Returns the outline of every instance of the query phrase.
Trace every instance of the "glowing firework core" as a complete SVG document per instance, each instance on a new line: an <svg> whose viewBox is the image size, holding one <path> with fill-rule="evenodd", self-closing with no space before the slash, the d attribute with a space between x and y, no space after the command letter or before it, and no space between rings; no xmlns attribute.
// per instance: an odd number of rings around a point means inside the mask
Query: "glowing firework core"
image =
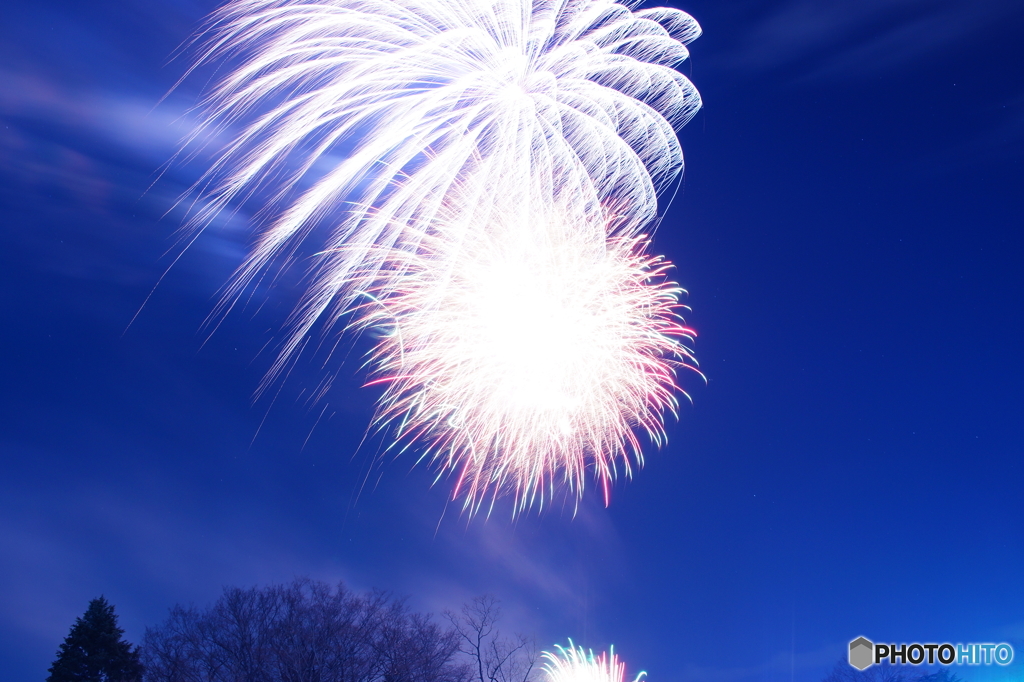
<svg viewBox="0 0 1024 682"><path fill-rule="evenodd" d="M694 362L686 343L694 336L677 315L679 288L664 278L668 263L644 254L641 239L599 239L511 210L513 228L498 223L472 241L456 246L442 235L437 250L403 262L404 286L367 311L364 324L394 328L375 351L378 374L390 384L381 404L381 420L394 422L400 437L412 437L426 445L430 457L443 469L458 472L457 492L465 493L468 507L475 512L486 496L512 493L518 510L543 501L559 477L579 496L589 469L596 476L605 493L620 467L628 474L642 456L632 430L640 427L657 443L663 438L662 413L676 410L675 371Z"/></svg>

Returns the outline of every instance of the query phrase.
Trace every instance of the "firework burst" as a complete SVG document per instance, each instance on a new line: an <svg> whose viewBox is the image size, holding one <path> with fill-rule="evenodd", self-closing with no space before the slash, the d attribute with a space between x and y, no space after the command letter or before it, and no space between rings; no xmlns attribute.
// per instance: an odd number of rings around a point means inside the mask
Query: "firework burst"
<svg viewBox="0 0 1024 682"><path fill-rule="evenodd" d="M556 652L542 652L543 662L542 668L546 674L548 682L625 682L625 664L620 662L613 648L597 656L581 647L575 647L570 639L568 649L556 644ZM640 672L632 682L639 682L645 677L646 673Z"/></svg>
<svg viewBox="0 0 1024 682"><path fill-rule="evenodd" d="M560 480L579 497L590 469L607 497L610 480L643 461L636 431L662 442L664 415L676 410L675 371L695 364L688 344L694 335L679 318L681 289L664 277L669 263L646 254L646 236L657 215L657 194L682 171L683 159L673 128L687 122L701 106L698 92L675 68L689 56L685 45L701 33L695 21L680 10L584 0L233 0L212 18L200 63L221 59L233 65L206 101L208 116L196 136L222 132L233 137L197 188L213 187L191 225L199 229L223 209L260 193L271 195L262 215L270 217L224 298L225 309L270 268L287 264L303 244L315 251L309 288L296 309L271 378L293 359L317 321L348 318L382 333L371 360L376 381L388 384L377 416L404 444L417 443L443 474L452 472L472 514L498 495L513 494L517 511L550 498Z"/></svg>
<svg viewBox="0 0 1024 682"><path fill-rule="evenodd" d="M645 432L653 443L663 442L663 415L676 412L676 370L697 367L689 346L695 333L683 325L679 296L684 292L665 276L671 264L646 254L643 236L591 240L590 232L568 221L564 213L542 204L534 209L507 206L495 211L473 240L459 243L442 235L422 239L416 255L395 255L390 265L402 274L388 297L371 296L359 311L361 324L386 331L372 358L377 383L387 383L377 421L391 428L399 443L415 442L441 472L456 475L455 495L462 495L471 514L505 494L513 496L515 512L550 501L559 482L578 499L591 472L608 502L610 481L643 462L635 430Z"/></svg>

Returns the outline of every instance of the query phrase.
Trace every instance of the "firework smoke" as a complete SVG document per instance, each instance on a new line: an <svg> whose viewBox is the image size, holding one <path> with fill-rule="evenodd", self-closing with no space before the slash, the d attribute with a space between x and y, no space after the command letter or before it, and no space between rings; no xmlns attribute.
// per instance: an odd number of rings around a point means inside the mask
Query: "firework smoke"
<svg viewBox="0 0 1024 682"><path fill-rule="evenodd" d="M590 468L606 493L611 478L642 460L634 428L661 443L664 413L676 410L675 370L695 364L687 342L693 335L678 318L680 289L663 278L668 263L644 253L660 190L682 170L682 154L674 132L702 106L696 88L676 70L701 29L689 15L669 7L639 10L605 0L233 0L213 18L201 62L225 59L235 67L209 95L206 124L195 135L240 129L199 185L214 188L192 224L199 228L225 207L269 190L271 217L224 299L227 306L269 268L285 263L301 245L315 239L310 288L297 308L272 376L281 371L319 320L349 319L385 332L373 358L375 377L389 384L377 417L446 472L452 472L471 512L499 494L512 493L518 511L545 500L560 479L579 496Z"/></svg>

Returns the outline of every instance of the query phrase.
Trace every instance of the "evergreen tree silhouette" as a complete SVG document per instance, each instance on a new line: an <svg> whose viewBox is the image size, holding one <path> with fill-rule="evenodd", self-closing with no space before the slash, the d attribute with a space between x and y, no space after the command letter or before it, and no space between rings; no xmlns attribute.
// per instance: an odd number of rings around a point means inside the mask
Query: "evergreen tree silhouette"
<svg viewBox="0 0 1024 682"><path fill-rule="evenodd" d="M61 645L46 682L141 682L143 669L138 650L121 638L125 631L118 627L114 608L102 597L91 600L85 614L77 619L70 632Z"/></svg>

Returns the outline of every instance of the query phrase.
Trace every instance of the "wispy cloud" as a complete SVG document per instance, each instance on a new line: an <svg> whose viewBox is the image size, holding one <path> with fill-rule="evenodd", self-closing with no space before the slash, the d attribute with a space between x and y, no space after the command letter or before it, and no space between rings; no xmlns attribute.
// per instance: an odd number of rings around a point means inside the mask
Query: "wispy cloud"
<svg viewBox="0 0 1024 682"><path fill-rule="evenodd" d="M185 242L179 240L189 210L197 199L181 200L200 175L202 163L186 164L181 155L183 141L197 124L189 102L195 98L182 92L159 105L157 97L109 87L89 87L57 81L29 68L0 70L0 159L0 191L11 225L5 238L43 271L70 278L151 287ZM192 248L224 262L228 271L243 260L251 226L247 206L219 214ZM185 154L200 154L211 140L201 138L184 150ZM220 287L225 276L220 268L214 281L203 284L205 290ZM53 248L58 230L69 248Z"/></svg>
<svg viewBox="0 0 1024 682"><path fill-rule="evenodd" d="M537 636L541 645L548 646L569 636L584 637L589 615L601 609L602 598L621 593L630 573L624 543L605 509L589 500L584 502L574 517L570 510L560 517L557 511L543 519L528 517L514 522L506 517L476 518L469 522L450 513L438 526L438 518L420 514L420 523L438 531L430 550L431 558L420 565L408 566L397 580L403 590L414 595L419 607L436 613L446 609L456 610L476 595L491 593L503 601L503 629ZM584 559L580 547L589 549ZM596 635L594 626L588 634Z"/></svg>
<svg viewBox="0 0 1024 682"><path fill-rule="evenodd" d="M2 486L4 504L0 508L0 598L8 607L0 618L0 629L21 633L34 651L29 652L41 663L50 655L76 617L83 612L88 600L104 593L116 604L131 641L139 641L145 626L155 625L159 614L176 602L205 604L215 598L223 585L248 585L287 581L299 574L332 581L349 578L324 556L309 556L294 540L294 532L273 515L275 510L255 503L197 513L179 498L186 484L154 466L146 470L149 483L137 483L135 492L84 477L79 482L62 481L44 494ZM9 444L1 444L6 457L48 457L39 453L21 452ZM156 452L139 457L161 459Z"/></svg>
<svg viewBox="0 0 1024 682"><path fill-rule="evenodd" d="M779 4L748 24L749 29L739 31L725 64L736 70L758 72L784 67L793 67L803 72L802 78L811 80L824 78L869 76L908 64L954 46L957 42L1020 10L1012 3L983 0L977 2L921 0L842 0L838 2L821 2L814 0L792 0Z"/></svg>

